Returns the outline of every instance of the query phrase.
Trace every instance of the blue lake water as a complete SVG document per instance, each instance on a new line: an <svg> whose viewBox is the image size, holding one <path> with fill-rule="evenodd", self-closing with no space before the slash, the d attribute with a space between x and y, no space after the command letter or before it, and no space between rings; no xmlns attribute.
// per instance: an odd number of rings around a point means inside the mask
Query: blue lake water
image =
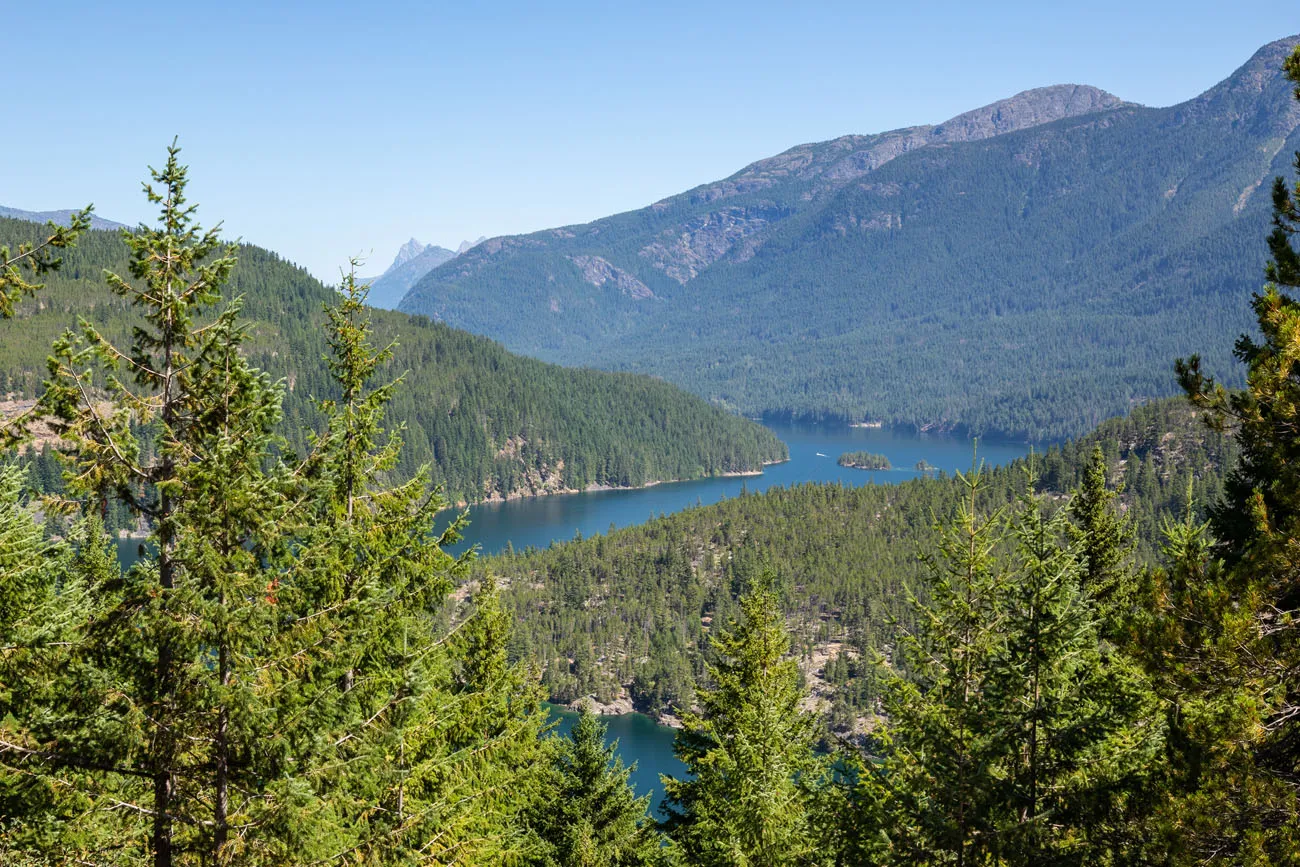
<svg viewBox="0 0 1300 867"><path fill-rule="evenodd" d="M635 524L679 510L777 486L790 486L806 482L836 482L850 486L903 482L923 474L914 468L920 460L945 473L969 469L975 459L988 465L1001 465L1028 454L1028 446L1020 443L988 441L977 444L968 439L877 428L853 428L843 424L773 423L767 425L789 446L790 460L766 467L761 475L710 479L657 485L644 489L602 491L471 506L464 547L475 544L483 554L497 553L509 545L518 550L570 539L580 532L584 537ZM640 714L606 718L609 738L619 740L619 754L625 764L638 764L630 780L639 795L652 794L652 808L657 812L662 796L659 773L681 776L685 768L672 753L674 731ZM864 471L837 466L837 458L846 451L864 451L886 455L894 469L886 471ZM578 715L551 706L559 734L566 735ZM140 544L137 540L118 540L119 556L125 564L135 561Z"/></svg>
<svg viewBox="0 0 1300 867"><path fill-rule="evenodd" d="M775 486L790 486L805 482L838 482L852 487L873 483L895 483L923 475L914 468L920 460L946 472L969 469L975 457L991 466L1005 464L1028 453L1026 444L1009 442L978 442L956 437L877 428L854 428L844 424L772 423L767 424L788 446L791 458L786 462L765 467L761 475L719 478L663 484L641 489L588 492L471 506L464 547L475 543L484 554L498 553L510 543L516 551L531 547L543 548L581 533L584 537L635 524L699 504L708 504L739 495L744 489L754 493ZM846 451L866 451L885 455L895 469L884 471L857 470L837 466L837 458Z"/></svg>

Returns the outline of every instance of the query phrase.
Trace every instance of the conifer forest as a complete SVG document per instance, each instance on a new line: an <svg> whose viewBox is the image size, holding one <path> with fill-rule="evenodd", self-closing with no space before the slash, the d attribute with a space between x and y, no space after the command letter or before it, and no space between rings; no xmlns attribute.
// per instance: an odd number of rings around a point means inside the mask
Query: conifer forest
<svg viewBox="0 0 1300 867"><path fill-rule="evenodd" d="M612 229L669 219L687 200L609 219L601 253L555 253L572 280L546 289L550 249L524 235L445 253L394 312L372 307L363 263L342 256L335 286L261 247L230 239L190 195L205 166L174 140L142 184L153 222L107 229L91 207L46 222L0 211L0 866L465 865L752 867L1169 867L1300 865L1300 151L1300 39L1271 45L1252 97L1272 102L1239 122L1284 151L1284 171L1241 193L1239 165L1199 138L1240 201L1232 224L1176 264L1185 292L1169 304L1158 338L1124 351L1133 323L1097 304L1088 311L1106 347L1071 357L1063 306L998 296L1031 326L988 323L989 343L1012 349L1037 327L1049 337L979 380L970 308L938 310L914 344L894 319L848 383L837 380L858 350L825 331L795 355L755 348L751 368L774 383L770 411L871 428L870 411L919 435L1000 431L1026 443L1026 457L992 466L974 446L968 470L899 467L875 448L820 454L852 483L815 481L739 494L543 547L479 551L467 506L759 474L791 452L760 420L762 386L729 399L709 390L749 364L729 355L721 371L675 325L645 326L670 282L677 292L717 260L726 354L768 328L737 287L769 260L764 293L787 277L800 290L813 261L846 286L871 265L826 238L882 229L871 197L937 206L939 169L983 165L982 209L997 195L993 163L1018 171L1065 140L1100 153L1127 102L1063 109L1029 126L1051 146L1013 130L897 147L878 182L834 189L861 205L851 229L798 210L824 193L820 151L790 163L806 198L744 175L694 193L689 207L748 202L645 250ZM601 713L643 713L672 728L681 769L644 793ZM554 329L503 295L466 303L462 320L511 309L505 336L460 330L467 292L514 282L575 313ZM951 232L906 237L923 279L962 237L1000 231L962 211ZM1070 266L1103 283L1119 247L1069 249L1022 280L1055 279ZM570 368L515 354L516 342L544 357L647 351L646 363ZM1151 281L1160 243L1183 244L1208 197L1162 233L1143 228ZM918 393L885 395L870 378L923 367ZM574 349L584 316L601 322L613 344ZM1156 169L1145 164L1094 195L1141 187ZM820 347L834 358L823 369L782 370ZM1065 247L1076 226L1053 211L1049 242ZM1220 275L1257 248L1261 252L1223 295ZM1204 345L1142 365L1186 336ZM970 288L1006 263L974 260ZM579 713L568 733L557 733L556 705ZM1258 131L1281 116L1296 120L1283 136ZM1032 377L1047 366L1066 375L1037 388ZM555 250L580 242L553 230Z"/></svg>

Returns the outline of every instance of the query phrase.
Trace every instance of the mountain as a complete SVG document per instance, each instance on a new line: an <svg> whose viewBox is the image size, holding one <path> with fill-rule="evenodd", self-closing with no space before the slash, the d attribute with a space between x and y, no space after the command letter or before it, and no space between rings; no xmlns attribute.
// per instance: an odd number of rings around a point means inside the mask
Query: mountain
<svg viewBox="0 0 1300 867"><path fill-rule="evenodd" d="M77 212L73 209L38 212L28 211L4 206L0 206L0 218L6 218L39 223L53 222L59 225L68 225L72 214ZM115 230L129 227L124 224L92 215L91 220L91 228L99 230Z"/></svg>
<svg viewBox="0 0 1300 867"><path fill-rule="evenodd" d="M766 462L785 459L786 449L768 429L719 409L664 382L640 375L568 369L511 354L496 343L418 316L374 310L375 344L398 343L384 375L405 378L390 407L389 422L401 426L406 447L399 473L409 473L425 461L453 500L476 501L582 489L593 485L624 487L652 482L758 470ZM315 400L334 396L323 358L326 354L324 306L335 299L335 291L268 250L243 245L227 293L242 296L252 338L247 351L255 364L285 381L285 430L294 449L306 447L300 432L319 423ZM45 276L46 288L20 305L14 319L0 321L0 401L28 402L40 390L51 343L82 316L93 322L111 339L126 342L135 318L128 302L108 291L101 276L104 268L128 275L128 251L117 232L90 231L62 255L63 269ZM0 218L0 243L12 246L40 236L39 225Z"/></svg>
<svg viewBox="0 0 1300 867"><path fill-rule="evenodd" d="M475 241L463 240L457 249L456 253L459 255L471 249L486 240L487 240L487 236L481 236Z"/></svg>
<svg viewBox="0 0 1300 867"><path fill-rule="evenodd" d="M1248 294L1261 283L1271 178L1287 171L1291 153L1300 148L1300 112L1279 69L1296 37L1268 44L1219 86L1168 109L1138 106L1094 88L1070 85L1031 90L939 124L802 145L744 168L732 176L633 211L582 225L488 240L427 274L399 306L499 340L511 349L549 360L656 374L724 406L745 412L832 415L1041 438L1072 436L1148 397L1171 393L1173 358L1200 351L1214 370L1230 370L1230 338L1250 327Z"/></svg>
<svg viewBox="0 0 1300 867"><path fill-rule="evenodd" d="M397 307L412 285L436 267L457 256L456 252L431 244L424 244L412 238L400 248L393 262L381 276L367 279L371 286L369 300L371 306L382 309L391 310Z"/></svg>

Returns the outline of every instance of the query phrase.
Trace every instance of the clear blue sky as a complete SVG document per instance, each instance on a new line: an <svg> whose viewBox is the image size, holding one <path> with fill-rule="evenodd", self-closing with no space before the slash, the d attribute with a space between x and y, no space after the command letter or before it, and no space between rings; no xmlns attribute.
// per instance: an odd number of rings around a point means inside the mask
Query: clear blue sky
<svg viewBox="0 0 1300 867"><path fill-rule="evenodd" d="M589 220L648 204L800 143L937 121L1031 87L1060 83L1089 83L1136 102L1164 106L1192 97L1228 75L1264 43L1300 31L1300 10L1293 0L1213 2L859 2L457 3L94 2L73 2L5 8L4 88L5 134L0 137L0 204L40 211L94 202L100 215L129 222L152 217L138 184L178 134L204 224L223 219L228 233L274 249L332 282L349 255L369 255L368 273L381 271L408 236L453 247L464 238L521 232Z"/></svg>

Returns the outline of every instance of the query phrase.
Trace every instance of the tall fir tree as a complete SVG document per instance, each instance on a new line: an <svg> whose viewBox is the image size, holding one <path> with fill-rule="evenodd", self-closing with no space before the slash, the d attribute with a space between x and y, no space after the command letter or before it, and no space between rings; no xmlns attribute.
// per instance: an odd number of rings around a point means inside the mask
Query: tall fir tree
<svg viewBox="0 0 1300 867"><path fill-rule="evenodd" d="M521 858L533 842L521 818L536 795L535 755L544 715L539 712L537 679L504 656L510 630L491 585L479 588L466 611L456 611L450 592L463 580L469 554L454 559L445 549L460 540L464 515L437 529L446 500L429 482L427 466L403 483L386 482L400 456L401 433L383 428L384 411L401 379L372 384L391 357L391 347L373 347L365 287L356 283L353 267L345 274L338 303L328 308L330 367L339 397L321 404L328 423L307 463L311 500L298 534L294 559L302 575L282 593L313 637L310 644L332 648L309 658L284 683L320 730L329 732L325 747L338 751L337 771L327 771L324 786L337 827L333 856L388 864L490 862Z"/></svg>
<svg viewBox="0 0 1300 867"><path fill-rule="evenodd" d="M1223 691L1217 700L1231 706L1257 708L1258 718L1228 739L1230 743L1253 739L1248 775L1232 774L1240 783L1235 815L1223 815L1223 833L1211 835L1208 845L1246 861L1292 861L1300 850L1300 569L1300 367L1300 303L1291 291L1300 288L1300 255L1292 240L1300 227L1300 179L1291 186L1280 176L1273 186L1273 229L1267 240L1272 259L1266 265L1266 284L1251 300L1260 335L1239 337L1234 352L1246 368L1246 388L1230 392L1202 372L1199 357L1177 363L1181 383L1194 404L1207 410L1211 425L1233 430L1242 451L1238 465L1229 475L1223 500L1212 509L1212 529L1226 567L1217 577L1226 610L1217 615L1212 668L1202 670L1204 685L1218 684ZM1300 100L1300 51L1298 47L1285 62L1285 74L1296 84L1295 97ZM1219 755L1240 754L1240 750L1223 744ZM1236 672L1232 683L1223 683L1222 672ZM1300 176L1299 153L1293 165ZM1199 644L1194 655L1207 656ZM1223 645L1229 635L1237 646Z"/></svg>
<svg viewBox="0 0 1300 867"><path fill-rule="evenodd" d="M83 650L123 701L111 704L100 725L113 736L58 738L59 752L78 744L83 755L109 748L131 782L104 797L149 825L146 848L155 865L276 861L303 844L289 830L310 806L285 771L294 764L288 728L275 722L275 695L264 687L278 612L271 587L284 563L288 472L270 458L282 392L240 354L247 335L239 322L238 298L202 326L197 320L216 305L235 261L215 230L201 232L185 199L186 173L175 144L144 192L161 209L158 227L123 234L131 252L130 277L105 273L110 287L143 313L129 348L116 347L85 320L56 344L41 408L69 449L69 488L95 504L116 497L150 523L153 553L105 588L86 624Z"/></svg>
<svg viewBox="0 0 1300 867"><path fill-rule="evenodd" d="M1032 472L1012 512L981 512L982 472L961 476L967 497L930 560L929 601L915 601L917 629L906 635L900 649L907 676L893 672L887 700L883 782L869 778L866 793L884 805L894 864L1070 865L1129 863L1140 849L1137 825L1163 744L1160 708L1139 667L1099 638L1098 603L1082 584L1088 560L1071 540L1066 512L1035 493Z"/></svg>
<svg viewBox="0 0 1300 867"><path fill-rule="evenodd" d="M1160 708L1139 667L1100 639L1102 606L1115 599L1116 582L1083 584L1098 563L1116 563L1093 538L1071 543L1066 513L1035 492L1032 472L1010 522L1013 550L1003 570L1001 631L1006 642L993 661L993 673L983 700L991 706L998 730L999 768L996 844L1001 862L1010 865L1097 865L1129 862L1138 847L1130 821L1141 814L1163 744Z"/></svg>
<svg viewBox="0 0 1300 867"><path fill-rule="evenodd" d="M700 712L685 712L674 750L692 776L688 779L663 778L668 816L665 831L687 863L702 865L745 865L749 867L823 864L833 856L817 838L828 767L814 752L818 727L816 717L801 708L805 695L796 661L789 657L790 642L776 594L768 577L741 599L742 618L709 638L716 661L707 666L707 682L696 690Z"/></svg>
<svg viewBox="0 0 1300 867"><path fill-rule="evenodd" d="M1079 548L1082 561L1080 580L1084 589L1097 603L1103 637L1121 641L1121 633L1127 620L1131 619L1137 588L1136 570L1132 560L1135 541L1132 525L1118 509L1120 490L1109 487L1109 470L1103 448L1097 442L1088 460L1081 485L1070 498L1069 514L1073 522L1071 535Z"/></svg>
<svg viewBox="0 0 1300 867"><path fill-rule="evenodd" d="M550 739L549 765L543 787L548 797L533 808L530 823L547 848L537 863L559 867L635 867L659 863L661 854L660 838L648 811L650 796L637 798L628 781L634 767L625 767L617 754L618 742L606 743L607 726L585 706L567 738Z"/></svg>
<svg viewBox="0 0 1300 867"><path fill-rule="evenodd" d="M952 525L943 532L934 553L924 557L929 573L928 602L912 597L918 625L902 635L888 671L884 710L889 722L887 762L893 797L890 833L891 856L901 863L974 865L987 862L995 852L998 773L995 761L1001 751L997 719L983 697L990 685L996 657L1003 651L1000 581L995 554L1004 534L1005 517L1000 510L984 511L985 475L978 467L957 476L965 494Z"/></svg>

